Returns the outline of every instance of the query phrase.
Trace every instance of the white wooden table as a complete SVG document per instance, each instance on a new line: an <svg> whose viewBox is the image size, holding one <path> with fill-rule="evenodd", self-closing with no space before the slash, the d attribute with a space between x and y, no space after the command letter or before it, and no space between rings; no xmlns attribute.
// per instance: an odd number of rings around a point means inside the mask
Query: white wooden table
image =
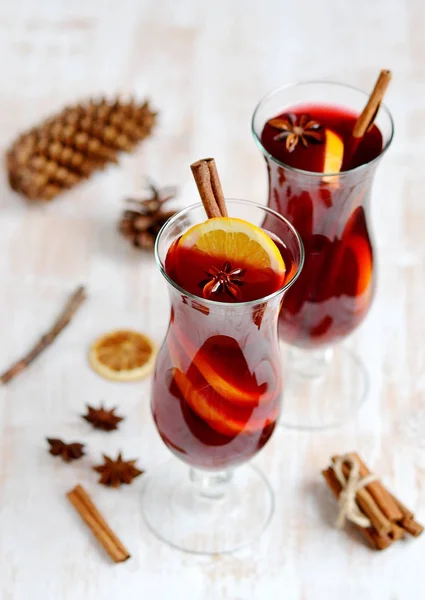
<svg viewBox="0 0 425 600"><path fill-rule="evenodd" d="M70 291L84 281L91 297L72 324L40 360L7 387L0 387L0 600L90 600L155 598L167 600L239 600L284 598L288 600L417 600L425 598L424 537L395 545L383 554L370 552L355 536L333 529L336 507L319 474L331 454L357 448L391 488L425 521L425 197L425 101L425 5L421 0L293 1L182 1L20 0L2 3L0 11L0 59L2 78L0 109L2 151L18 132L65 104L96 93L133 93L151 98L161 117L154 136L132 156L46 206L29 206L8 188L4 170L1 177L0 248L0 365L4 367L46 328ZM380 262L378 297L366 321L349 342L369 365L371 392L357 419L340 430L310 434L279 430L255 462L266 471L276 492L276 511L272 524L256 546L230 556L200 558L175 551L156 539L143 522L141 511L142 477L119 491L99 487L91 467L101 456L121 449L126 457L139 457L140 466L150 471L169 455L155 431L149 411L150 383L122 385L101 380L88 366L85 353L92 338L107 330L124 326L142 329L160 343L165 330L169 299L152 257L133 251L115 230L124 197L140 190L147 174L162 183L180 186L180 207L194 201L196 194L188 164L205 155L215 155L227 195L265 202L266 182L264 163L250 136L250 116L259 97L279 84L301 78L328 77L369 88L381 67L392 68L395 76L387 98L396 122L396 138L377 175L372 210ZM83 483L132 552L132 560L112 566L65 498L65 492L77 482ZM118 433L95 432L80 417L86 403L99 404L117 405L126 418ZM80 461L67 465L47 454L46 435L85 441L89 453Z"/></svg>

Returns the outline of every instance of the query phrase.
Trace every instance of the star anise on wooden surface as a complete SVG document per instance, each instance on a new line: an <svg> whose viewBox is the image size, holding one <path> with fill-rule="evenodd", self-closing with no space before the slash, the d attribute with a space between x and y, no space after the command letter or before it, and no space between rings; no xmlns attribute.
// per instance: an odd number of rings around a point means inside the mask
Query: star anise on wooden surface
<svg viewBox="0 0 425 600"><path fill-rule="evenodd" d="M200 282L199 285L203 291L203 297L207 299L211 298L215 294L219 295L224 292L236 300L241 301L242 297L240 287L244 285L243 278L245 274L245 269L237 268L232 269L231 265L227 260L224 264L221 270L214 266L204 272L208 275L208 278Z"/></svg>
<svg viewBox="0 0 425 600"><path fill-rule="evenodd" d="M74 442L69 444L63 442L62 440L54 438L46 438L50 446L49 452L54 456L60 456L66 462L70 462L77 459L81 458L84 454L84 444Z"/></svg>
<svg viewBox="0 0 425 600"><path fill-rule="evenodd" d="M278 142L286 140L286 149L290 152L294 151L300 141L303 146L307 148L309 143L318 144L324 143L325 139L325 132L323 126L318 122L310 118L309 114L304 114L299 117L291 112L281 117L274 118L267 121L270 126L280 131L273 139Z"/></svg>
<svg viewBox="0 0 425 600"><path fill-rule="evenodd" d="M127 203L131 205L131 208L124 211L119 226L120 232L136 247L148 250L153 249L156 237L163 224L176 212L174 211L163 211L164 204L173 199L177 193L177 187L168 187L160 189L151 183L149 186L150 194L146 199L140 199L128 198Z"/></svg>
<svg viewBox="0 0 425 600"><path fill-rule="evenodd" d="M124 461L120 452L116 460L114 460L103 454L104 464L93 467L96 472L100 473L99 483L111 487L119 488L121 484L131 484L134 478L144 473L144 471L140 470L135 467L136 460Z"/></svg>
<svg viewBox="0 0 425 600"><path fill-rule="evenodd" d="M86 420L96 429L99 429L105 431L111 431L117 429L118 424L123 420L123 418L115 414L116 407L108 410L102 405L97 409L87 405L87 414L81 416Z"/></svg>

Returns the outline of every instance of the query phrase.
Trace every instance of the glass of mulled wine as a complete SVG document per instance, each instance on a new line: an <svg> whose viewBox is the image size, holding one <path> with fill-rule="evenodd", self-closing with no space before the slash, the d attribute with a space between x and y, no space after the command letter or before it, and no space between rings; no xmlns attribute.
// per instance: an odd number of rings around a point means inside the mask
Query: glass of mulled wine
<svg viewBox="0 0 425 600"><path fill-rule="evenodd" d="M260 451L273 433L280 410L282 382L277 329L279 312L283 296L299 276L304 258L302 243L293 226L271 209L240 200L228 200L227 205L228 215L258 226L266 220L273 228L272 240L279 259L283 258L285 269L279 281L272 270L252 269L241 260L230 263L225 256L214 258L180 244L186 231L206 220L203 206L198 204L183 210L165 224L157 239L155 252L158 266L167 283L171 304L170 320L166 336L157 358L152 389L152 411L155 424L162 439L174 455L180 459L160 467L147 481L143 505L146 521L158 536L175 547L197 553L213 553L231 551L249 543L261 533L269 521L273 507L273 494L265 477L257 468L244 464Z"/></svg>
<svg viewBox="0 0 425 600"><path fill-rule="evenodd" d="M269 185L268 205L291 222L300 234L305 248L305 265L297 282L285 295L279 321L279 337L289 345L287 365L288 377L281 423L289 427L315 429L341 424L353 415L365 397L367 390L367 373L361 361L351 352L338 344L359 326L368 312L375 294L376 276L373 246L369 224L369 208L372 184L377 166L392 141L393 125L391 114L385 106L380 107L373 125L359 142L352 137L354 125L368 98L367 94L350 86L329 82L305 82L280 88L262 99L255 110L252 122L253 136L266 161ZM267 217L263 226L268 228Z"/></svg>

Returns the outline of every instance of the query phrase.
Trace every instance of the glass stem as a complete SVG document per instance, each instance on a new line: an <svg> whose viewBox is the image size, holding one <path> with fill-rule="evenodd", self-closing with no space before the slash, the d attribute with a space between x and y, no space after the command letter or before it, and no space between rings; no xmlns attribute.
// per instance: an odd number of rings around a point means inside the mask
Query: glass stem
<svg viewBox="0 0 425 600"><path fill-rule="evenodd" d="M324 375L333 358L333 348L330 347L316 350L307 350L294 347L289 348L289 354L288 371L293 372L300 377L311 378L320 378Z"/></svg>
<svg viewBox="0 0 425 600"><path fill-rule="evenodd" d="M190 471L190 478L198 494L205 498L214 499L222 498L226 493L229 484L233 476L232 470L214 471L207 471L192 468Z"/></svg>

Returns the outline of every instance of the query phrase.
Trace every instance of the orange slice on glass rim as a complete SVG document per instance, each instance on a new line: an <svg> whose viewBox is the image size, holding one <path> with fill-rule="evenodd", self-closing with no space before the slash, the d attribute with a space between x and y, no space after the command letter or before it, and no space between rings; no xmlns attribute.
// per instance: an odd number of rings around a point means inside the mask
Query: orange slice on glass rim
<svg viewBox="0 0 425 600"><path fill-rule="evenodd" d="M89 354L89 362L93 369L100 375L110 380L123 381L134 381L142 379L152 372L156 355L156 348L153 342L145 335L141 333L129 330L117 330L106 334L95 340L90 349Z"/></svg>
<svg viewBox="0 0 425 600"><path fill-rule="evenodd" d="M282 285L285 277L285 264L277 246L267 233L257 226L238 218L228 217L216 217L195 225L185 232L180 239L179 244L185 247L195 249L214 258L219 258L232 264L241 262L245 268L264 269L270 269L280 276Z"/></svg>

